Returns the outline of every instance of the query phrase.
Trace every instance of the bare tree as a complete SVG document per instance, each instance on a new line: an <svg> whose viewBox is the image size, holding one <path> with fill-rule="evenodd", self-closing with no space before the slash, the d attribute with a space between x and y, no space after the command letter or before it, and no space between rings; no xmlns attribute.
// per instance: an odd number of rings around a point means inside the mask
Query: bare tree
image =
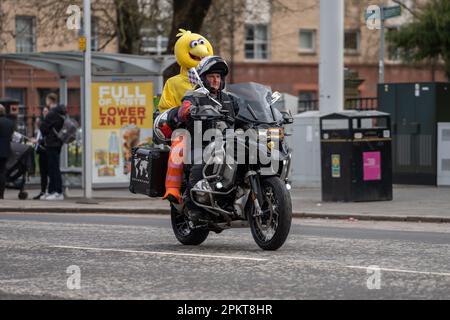
<svg viewBox="0 0 450 320"><path fill-rule="evenodd" d="M200 32L204 20L207 14L213 0L172 0L173 8L172 25L169 37L167 49L167 53L173 53L175 43L177 39L176 35L179 33L178 29L184 29L189 30L193 32Z"/></svg>
<svg viewBox="0 0 450 320"><path fill-rule="evenodd" d="M98 40L98 50L102 50L110 43L115 40L118 40L119 52L123 53L136 54L141 53L142 42L141 31L143 27L154 28L156 24L161 25L161 21L160 16L164 16L166 21L170 19L159 10L167 10L169 6L161 4L168 3L169 0L93 0L92 3L93 28ZM66 11L69 5L78 5L82 8L82 0L16 0L20 5L23 10L27 10L36 14L37 32L43 34L49 40L47 45L61 45L68 40L65 27L67 16ZM75 30L72 35L75 39L79 33Z"/></svg>

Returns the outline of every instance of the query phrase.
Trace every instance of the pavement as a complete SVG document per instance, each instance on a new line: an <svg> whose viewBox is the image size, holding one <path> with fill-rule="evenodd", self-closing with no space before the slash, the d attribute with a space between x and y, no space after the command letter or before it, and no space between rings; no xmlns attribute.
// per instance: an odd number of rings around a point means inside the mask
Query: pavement
<svg viewBox="0 0 450 320"><path fill-rule="evenodd" d="M321 190L317 188L295 188L291 190L294 217L303 218L347 219L366 220L403 221L446 223L450 223L450 187L418 186L395 185L393 189L393 201L338 203L327 203L321 201ZM94 190L92 204L82 200L82 189L69 189L68 196L64 201L51 202L49 201L17 200L17 190L6 190L5 200L0 200L0 212L67 213L153 214L170 214L169 206L167 201L130 193L127 189L112 189ZM38 190L28 190L30 198L37 194Z"/></svg>
<svg viewBox="0 0 450 320"><path fill-rule="evenodd" d="M294 219L287 242L276 252L262 251L255 243L248 228L227 230L219 234L210 233L205 242L198 246L182 246L175 238L168 215L21 213L0 213L0 299L164 299L223 300L258 299L269 305L271 299L445 299L450 299L450 229L447 224L336 220L332 219Z"/></svg>

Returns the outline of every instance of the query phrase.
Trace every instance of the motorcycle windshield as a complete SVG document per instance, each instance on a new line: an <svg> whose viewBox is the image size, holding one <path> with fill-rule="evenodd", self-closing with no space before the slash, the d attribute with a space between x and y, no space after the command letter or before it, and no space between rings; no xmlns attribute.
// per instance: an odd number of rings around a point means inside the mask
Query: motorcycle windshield
<svg viewBox="0 0 450 320"><path fill-rule="evenodd" d="M282 117L281 113L275 108L271 107L272 93L271 88L257 83L249 82L251 83L244 83L228 85L227 87L227 91L234 94L242 99L239 103L239 112L236 118L239 118L248 121L260 123L270 124L278 122Z"/></svg>

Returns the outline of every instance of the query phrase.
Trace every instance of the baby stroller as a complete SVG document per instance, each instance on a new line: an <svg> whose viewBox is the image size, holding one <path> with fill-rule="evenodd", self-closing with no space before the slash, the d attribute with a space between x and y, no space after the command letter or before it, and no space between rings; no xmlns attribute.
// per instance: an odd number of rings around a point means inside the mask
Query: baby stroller
<svg viewBox="0 0 450 320"><path fill-rule="evenodd" d="M10 189L14 189L19 190L18 198L21 200L25 200L28 198L28 194L25 190L26 179L28 174L32 174L34 170L34 151L33 147L22 143L15 142L11 142L12 155L9 158L6 165L6 187Z"/></svg>

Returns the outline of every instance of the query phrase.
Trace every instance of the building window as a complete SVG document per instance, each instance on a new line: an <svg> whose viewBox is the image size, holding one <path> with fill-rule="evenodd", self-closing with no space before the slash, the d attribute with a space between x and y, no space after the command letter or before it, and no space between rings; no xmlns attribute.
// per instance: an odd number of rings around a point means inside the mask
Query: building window
<svg viewBox="0 0 450 320"><path fill-rule="evenodd" d="M25 103L26 93L26 88L6 88L6 92L5 93L8 98L11 98L19 101L19 108L16 120L16 130L22 134L27 135L27 134L32 132L33 131L28 132L26 121L27 112Z"/></svg>
<svg viewBox="0 0 450 320"><path fill-rule="evenodd" d="M92 17L91 20L91 51L97 51L99 47L99 26L99 22L98 18L94 17Z"/></svg>
<svg viewBox="0 0 450 320"><path fill-rule="evenodd" d="M25 53L34 52L35 50L36 33L35 30L35 18L30 16L16 16L15 26L16 28L16 53Z"/></svg>
<svg viewBox="0 0 450 320"><path fill-rule="evenodd" d="M315 52L316 50L316 32L315 30L311 30L302 29L299 33L299 51L302 52Z"/></svg>
<svg viewBox="0 0 450 320"><path fill-rule="evenodd" d="M318 108L317 93L316 91L310 91L304 90L306 91L300 91L298 95L298 113L310 110L317 110Z"/></svg>
<svg viewBox="0 0 450 320"><path fill-rule="evenodd" d="M360 34L358 30L347 30L345 31L344 42L344 48L346 53L355 53L359 52L360 42Z"/></svg>
<svg viewBox="0 0 450 320"><path fill-rule="evenodd" d="M245 30L245 36L246 34L245 43L245 58L255 60L267 60L269 57L269 52L268 25L246 25Z"/></svg>
<svg viewBox="0 0 450 320"><path fill-rule="evenodd" d="M401 60L400 57L400 50L391 45L388 44L387 47L388 60L395 62L397 62ZM389 33L393 33L398 31L399 27L398 26L396 27L389 27L387 31Z"/></svg>
<svg viewBox="0 0 450 320"><path fill-rule="evenodd" d="M168 43L168 38L160 35L156 36L158 37L147 36L149 37L143 37L142 40L142 52L145 53L152 55L159 55L163 54L166 50Z"/></svg>

